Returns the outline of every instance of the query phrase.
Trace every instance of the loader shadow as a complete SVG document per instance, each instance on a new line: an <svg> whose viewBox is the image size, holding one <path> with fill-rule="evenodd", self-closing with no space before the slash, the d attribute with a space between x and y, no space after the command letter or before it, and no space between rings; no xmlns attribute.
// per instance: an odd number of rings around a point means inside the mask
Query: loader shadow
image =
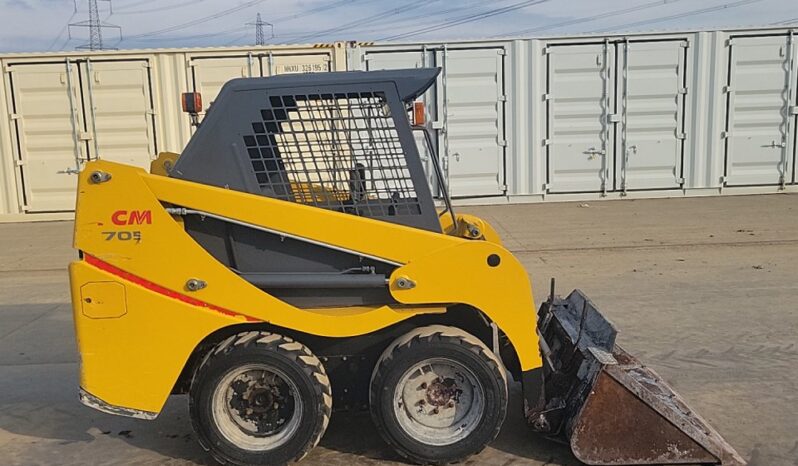
<svg viewBox="0 0 798 466"><path fill-rule="evenodd" d="M186 396L171 396L157 420L147 421L104 414L81 405L77 398L78 367L72 323L68 316L68 303L55 304L1 305L0 309L8 316L12 313L42 316L27 321L0 337L0 412L0 432L26 437L32 446L43 440L45 457L38 457L43 463L59 464L59 452L79 450L89 458L110 455L102 462L122 464L126 461L154 463L189 463L209 465L215 464L210 456L199 445L191 427ZM310 465L404 463L402 459L381 439L367 412L335 412L321 444L311 452L303 463ZM522 415L520 386L514 383L510 388L510 404L506 421L498 438L482 453L468 460L467 464L545 464L578 465L567 447L534 435L527 427ZM29 462L36 462L33 457L26 456L19 459Z"/></svg>
<svg viewBox="0 0 798 466"><path fill-rule="evenodd" d="M519 383L510 386L510 403L506 420L498 438L480 454L470 458L465 464L517 465L526 464L539 464L569 466L582 465L575 459L567 445L557 443L533 433L527 426L522 414L521 390ZM352 462L356 464L376 464L384 462L406 463L380 437L367 412L348 413L340 412L333 415L328 429L318 448L308 456L307 461L311 464L328 464L334 455L352 456Z"/></svg>

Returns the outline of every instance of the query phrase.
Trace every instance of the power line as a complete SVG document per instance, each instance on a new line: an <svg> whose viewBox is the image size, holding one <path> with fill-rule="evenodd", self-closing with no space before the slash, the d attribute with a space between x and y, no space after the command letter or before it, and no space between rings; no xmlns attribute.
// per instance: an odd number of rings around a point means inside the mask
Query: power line
<svg viewBox="0 0 798 466"><path fill-rule="evenodd" d="M768 24L772 26L783 25L787 25L798 22L798 17L796 17L789 19Z"/></svg>
<svg viewBox="0 0 798 466"><path fill-rule="evenodd" d="M379 26L388 23L394 28L400 25L423 18L430 20L419 23L411 24L415 26L423 25L440 24L441 20L434 17L454 12L464 12L482 6L481 2L469 6L460 6L453 8L429 12L425 11L417 14L396 19L391 17L387 17L370 22L370 26L377 26L370 29L358 29L356 33L363 33L384 32L386 28ZM285 34L278 34L277 37L301 37L314 34L317 31L297 31ZM506 2L509 0L496 0L494 4Z"/></svg>
<svg viewBox="0 0 798 466"><path fill-rule="evenodd" d="M299 41L307 40L343 31L372 21L378 19L386 17L393 16L418 8L424 3L428 4L439 0L417 0L395 9L361 18L342 25L317 32L297 39Z"/></svg>
<svg viewBox="0 0 798 466"><path fill-rule="evenodd" d="M146 4L155 2L161 0L141 0L141 1L129 3L130 4L125 4L121 5L123 11L131 7L137 7Z"/></svg>
<svg viewBox="0 0 798 466"><path fill-rule="evenodd" d="M251 0L240 5L223 10L213 14L190 21L157 30L129 36L124 40L134 39L171 32L172 32L194 26L226 16L256 5L265 1L266 0Z"/></svg>
<svg viewBox="0 0 798 466"><path fill-rule="evenodd" d="M155 8L136 10L131 11L126 9L122 10L118 9L112 13L118 16L133 15L142 14L146 14L175 9L181 8L190 5L195 5L202 2L207 0L190 0L185 2L172 5L167 5Z"/></svg>
<svg viewBox="0 0 798 466"><path fill-rule="evenodd" d="M763 0L740 0L738 1L716 6L693 10L676 14L628 23L623 25L604 28L591 31L589 33L596 33L621 30L639 26L664 22L689 16L701 14L726 9L734 8L745 5L760 2Z"/></svg>
<svg viewBox="0 0 798 466"><path fill-rule="evenodd" d="M437 26L432 26L381 38L377 40L393 40L410 37L417 35L449 28L468 23L481 20L486 18L503 14L530 6L544 3L551 0L525 0L505 7L497 8L480 13L458 18Z"/></svg>
<svg viewBox="0 0 798 466"><path fill-rule="evenodd" d="M573 19L531 28L504 33L492 36L490 37L502 37L526 34L554 29L565 26L589 22L614 16L619 16L634 12L678 2L683 0L659 0L657 1L622 9L615 10L591 16Z"/></svg>
<svg viewBox="0 0 798 466"><path fill-rule="evenodd" d="M304 17L321 12L331 10L347 4L375 2L379 0L340 0L331 4L325 5L276 18L273 23L280 21L289 21L296 18ZM246 26L217 32L187 36L157 38L143 37L143 34L127 37L126 39L136 38L139 41L177 41L206 38L210 37L227 35L233 32L238 32L243 30ZM161 9L151 10L149 11L156 11L175 8L176 5L162 7ZM247 35L244 34L237 37L232 43L242 39ZM272 24L270 26L272 29L272 37L275 37ZM141 3L147 3L151 0L146 0ZM196 0L194 3L205 0ZM301 33L304 35L312 33ZM126 15L128 10L125 10Z"/></svg>
<svg viewBox="0 0 798 466"><path fill-rule="evenodd" d="M234 28L216 32L194 35L171 37L165 37L143 38L136 40L140 42L165 41L173 41L192 40L212 37L229 35L233 33L237 33L250 28L244 25L245 26L238 26Z"/></svg>
<svg viewBox="0 0 798 466"><path fill-rule="evenodd" d="M77 14L78 12L77 4L77 0L73 0L73 5L74 7L73 12L65 24L53 40L49 46L47 50L49 51L53 49L54 45L57 43L60 38L68 28L71 22Z"/></svg>
<svg viewBox="0 0 798 466"><path fill-rule="evenodd" d="M378 0L341 0L329 4L287 15L273 19L273 22L277 23L282 22L286 22L298 18L303 17L325 11L327 11L349 4L362 2L366 3L376 1Z"/></svg>

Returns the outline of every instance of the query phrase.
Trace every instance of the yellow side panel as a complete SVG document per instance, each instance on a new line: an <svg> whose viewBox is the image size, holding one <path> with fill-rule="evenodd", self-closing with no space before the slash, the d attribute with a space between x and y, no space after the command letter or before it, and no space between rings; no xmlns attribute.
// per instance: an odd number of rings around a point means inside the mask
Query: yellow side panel
<svg viewBox="0 0 798 466"><path fill-rule="evenodd" d="M80 385L84 390L112 405L152 412L160 411L190 354L200 341L215 330L244 320L168 298L129 282L115 284L124 288L128 312L117 318L96 319L87 317L81 310L81 283L98 282L113 283L117 278L82 262L73 262L70 266L75 327L81 355Z"/></svg>
<svg viewBox="0 0 798 466"><path fill-rule="evenodd" d="M260 290L219 262L189 236L178 222L164 210L159 201L144 182L144 178L165 180L164 189L186 195L186 204L225 205L219 213L235 218L254 218L256 223L306 220L302 227L311 235L330 230L330 222L322 229L318 223L324 220L324 214L336 214L341 228L334 233L355 242L359 235L352 235L353 227L345 221L367 221L370 225L378 227L385 223L266 198L147 174L142 170L118 164L100 161L90 163L80 175L79 194L75 228L75 247L125 272L147 280L176 293L264 322L321 336L342 337L359 335L375 331L429 310L414 308L392 308L387 306L352 315L319 313L294 307ZM87 178L99 168L112 176L109 180L98 184L89 182ZM207 287L192 292L185 287L190 278L207 282ZM369 241L364 236L362 241L386 246L376 233ZM302 210L302 216L292 219L292 209ZM422 232L434 237L434 233Z"/></svg>

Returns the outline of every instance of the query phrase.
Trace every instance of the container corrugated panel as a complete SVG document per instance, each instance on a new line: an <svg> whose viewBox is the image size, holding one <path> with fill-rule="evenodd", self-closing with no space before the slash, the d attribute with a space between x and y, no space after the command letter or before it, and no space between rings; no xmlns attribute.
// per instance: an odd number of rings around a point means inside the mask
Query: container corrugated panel
<svg viewBox="0 0 798 466"><path fill-rule="evenodd" d="M85 160L99 157L145 168L160 150L180 150L189 138L188 117L163 106L180 107L180 93L194 90L197 78L208 93L204 101L210 103L228 79L248 74L250 61L254 62L254 75L327 71L346 68L343 44L320 44L316 45L244 49L198 49L49 54L10 54L3 57L11 143L2 150L4 167L11 166L14 171L13 187L3 186L4 197L19 191L18 200L8 213L71 212L74 208L76 172ZM161 115L177 116L181 123L159 121Z"/></svg>
<svg viewBox="0 0 798 466"><path fill-rule="evenodd" d="M795 71L796 47L787 35L763 37L733 37L730 41L730 58L728 80L725 90L728 96L725 162L725 182L727 186L744 185L773 185L793 182L793 167L795 155L795 115L790 112L794 108L798 83Z"/></svg>
<svg viewBox="0 0 798 466"><path fill-rule="evenodd" d="M365 70L377 70L411 68L419 68L432 65L435 61L434 52L422 49L407 51L374 52L364 56L366 64ZM430 160L431 154L428 148L423 135L416 132L414 135L427 176L428 182L434 194L439 194L437 183ZM436 90L437 86L433 86L422 96L418 100L424 102L426 120L433 121L438 119ZM438 143L436 139L434 149L438 151Z"/></svg>
<svg viewBox="0 0 798 466"><path fill-rule="evenodd" d="M19 163L18 186L22 187L24 210L33 212L70 210L74 208L75 176L69 172L77 169L79 160L85 159L87 152L85 142L81 140L86 136L83 126L84 117L80 103L80 89L75 65L62 63L16 64L7 64L10 83L13 145L18 152L15 158Z"/></svg>
<svg viewBox="0 0 798 466"><path fill-rule="evenodd" d="M245 54L226 56L206 55L202 54L190 55L189 61L191 85L194 90L202 94L205 111L215 99L224 83L234 78L251 77L263 77L275 75L295 73L328 72L333 70L334 59L332 50L317 49L313 52L280 52L276 53L250 52Z"/></svg>
<svg viewBox="0 0 798 466"><path fill-rule="evenodd" d="M547 135L545 142L548 172L548 192L553 193L630 191L679 188L682 184L684 144L687 44L686 40L668 40L652 41L615 39L593 44L553 44L546 49L547 81Z"/></svg>
<svg viewBox="0 0 798 466"><path fill-rule="evenodd" d="M546 136L543 143L547 162L547 188L549 193L594 192L612 189L614 170L611 157L614 151L614 139L611 135L609 117L614 108L615 90L615 48L604 43L586 44L549 45L545 50L548 88L544 97L546 103Z"/></svg>
<svg viewBox="0 0 798 466"><path fill-rule="evenodd" d="M616 153L616 167L620 167L620 172L616 178L615 188L622 190L680 188L682 183L684 143L685 137L684 112L687 76L686 69L688 42L681 40L648 42L626 42L616 45L621 69L618 75L621 101L617 107L621 117L620 139L619 149Z"/></svg>
<svg viewBox="0 0 798 466"><path fill-rule="evenodd" d="M469 44L465 48L454 44L445 48L439 44L404 46L382 46L373 44L360 47L355 62L364 63L367 70L427 67L439 66L442 70L436 86L424 97L430 113L436 119L432 127L438 132L437 143L450 194L454 197L493 196L505 194L505 160L506 156L505 125L505 111L506 96L504 75L506 51L504 44Z"/></svg>

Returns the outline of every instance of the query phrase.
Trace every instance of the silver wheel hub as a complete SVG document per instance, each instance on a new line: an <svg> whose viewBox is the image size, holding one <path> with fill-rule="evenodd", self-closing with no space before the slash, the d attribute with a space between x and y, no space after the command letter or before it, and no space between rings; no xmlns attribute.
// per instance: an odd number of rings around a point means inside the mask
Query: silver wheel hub
<svg viewBox="0 0 798 466"><path fill-rule="evenodd" d="M251 364L232 369L226 373L216 387L212 396L212 404L213 418L219 431L226 439L240 448L256 451L270 450L285 444L295 433L301 421L302 402L295 384L283 373L275 368L260 364Z"/></svg>
<svg viewBox="0 0 798 466"><path fill-rule="evenodd" d="M435 358L421 361L410 368L401 378L394 392L393 408L398 422L404 431L418 441L430 445L440 446L453 444L471 434L476 428L484 415L484 389L470 370L458 362L443 358Z"/></svg>

